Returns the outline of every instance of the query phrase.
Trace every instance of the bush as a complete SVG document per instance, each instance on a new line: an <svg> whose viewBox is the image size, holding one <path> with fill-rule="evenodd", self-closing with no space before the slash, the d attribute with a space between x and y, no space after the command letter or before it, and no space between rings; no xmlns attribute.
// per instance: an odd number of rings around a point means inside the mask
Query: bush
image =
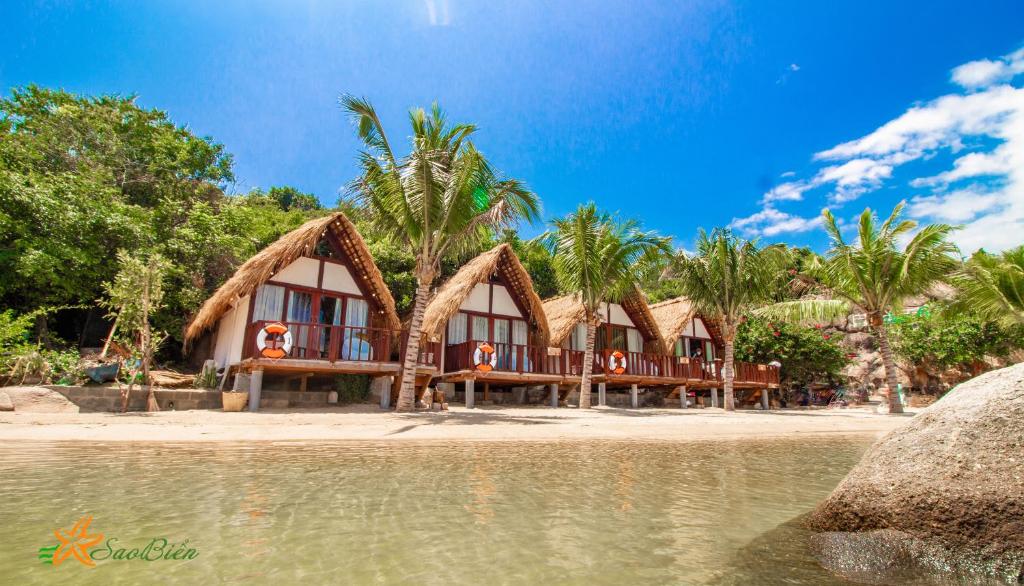
<svg viewBox="0 0 1024 586"><path fill-rule="evenodd" d="M82 382L85 378L85 374L80 365L80 356L77 350L48 350L25 346L10 356L10 367L7 373L7 383L17 383L28 382L42 384L52 384L73 385Z"/></svg>
<svg viewBox="0 0 1024 586"><path fill-rule="evenodd" d="M368 399L370 392L370 377L367 375L343 375L335 378L335 388L338 393L339 403L344 404L359 403L364 402Z"/></svg>
<svg viewBox="0 0 1024 586"><path fill-rule="evenodd" d="M895 354L915 365L941 369L953 367L974 367L988 356L1006 358L1011 351L1022 346L1024 340L1019 326L1009 328L973 315L948 311L939 311L934 314L928 313L904 317L889 326Z"/></svg>
<svg viewBox="0 0 1024 586"><path fill-rule="evenodd" d="M770 322L764 319L750 318L739 327L735 344L736 360L760 363L766 363L777 359L782 365L780 373L782 386L804 387L814 382L828 381L833 383L840 371L849 361L840 345L838 338L834 332L788 324Z"/></svg>

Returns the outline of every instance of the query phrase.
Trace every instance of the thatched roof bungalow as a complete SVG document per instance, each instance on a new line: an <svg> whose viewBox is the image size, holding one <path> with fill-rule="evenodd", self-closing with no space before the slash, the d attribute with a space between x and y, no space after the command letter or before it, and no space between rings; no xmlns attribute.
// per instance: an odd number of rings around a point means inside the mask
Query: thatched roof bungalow
<svg viewBox="0 0 1024 586"><path fill-rule="evenodd" d="M425 311L422 332L426 339L443 342L445 356L442 382L482 377L495 383L526 380L544 373L550 334L548 322L540 299L535 292L531 278L508 243L499 245L468 262L433 295Z"/></svg>
<svg viewBox="0 0 1024 586"><path fill-rule="evenodd" d="M629 349L634 352L665 353L666 345L642 292L637 289L619 303L602 303L600 310L601 325L599 329L597 349L621 345L623 350ZM542 304L551 326L551 346L582 350L585 339L585 308L577 295L571 294L548 299Z"/></svg>
<svg viewBox="0 0 1024 586"><path fill-rule="evenodd" d="M393 298L363 239L349 219L341 211L306 222L249 259L204 303L185 331L186 344L191 344L207 331L214 330L212 357L220 367L283 369L297 367L310 372L390 372L398 369L391 356L400 325ZM287 328L287 333L261 332L268 324L281 323ZM383 369L373 364L389 363ZM271 352L258 346L271 346Z"/></svg>
<svg viewBox="0 0 1024 586"><path fill-rule="evenodd" d="M717 358L720 353L721 341L716 324L698 315L690 301L683 296L651 305L650 310L671 354L690 357L698 355L710 359Z"/></svg>

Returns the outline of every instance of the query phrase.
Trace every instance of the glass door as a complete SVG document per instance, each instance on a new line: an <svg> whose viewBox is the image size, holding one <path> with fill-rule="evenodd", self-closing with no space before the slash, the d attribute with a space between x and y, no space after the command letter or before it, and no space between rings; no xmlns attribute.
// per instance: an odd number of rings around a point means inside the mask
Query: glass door
<svg viewBox="0 0 1024 586"><path fill-rule="evenodd" d="M348 298L345 314L345 325L342 343L342 357L347 360L371 360L373 356L370 331L368 327L369 306L366 300L354 298Z"/></svg>
<svg viewBox="0 0 1024 586"><path fill-rule="evenodd" d="M331 359L332 343L341 333L339 328L330 326L340 326L343 310L343 300L339 298L325 295L321 297L318 320L320 325L319 336L318 354L320 359Z"/></svg>
<svg viewBox="0 0 1024 586"><path fill-rule="evenodd" d="M310 339L310 328L308 324L312 324L312 294L298 291L290 291L287 314L288 328L292 331L293 339L293 356L300 358L311 358Z"/></svg>

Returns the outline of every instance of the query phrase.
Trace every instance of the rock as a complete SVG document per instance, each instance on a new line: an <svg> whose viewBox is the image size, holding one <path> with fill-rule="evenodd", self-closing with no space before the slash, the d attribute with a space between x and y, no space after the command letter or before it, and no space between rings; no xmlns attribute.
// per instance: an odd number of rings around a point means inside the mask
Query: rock
<svg viewBox="0 0 1024 586"><path fill-rule="evenodd" d="M46 387L22 386L2 388L2 393L7 395L13 405L14 410L20 412L66 412L75 413L79 412L79 407L67 399L64 395L57 391Z"/></svg>
<svg viewBox="0 0 1024 586"><path fill-rule="evenodd" d="M1015 584L1024 573L1024 363L984 374L957 387L939 401L919 413L911 422L881 439L820 506L806 520L807 527L819 533L813 541L819 549L819 560L831 569L853 580L865 572L882 576L881 582L888 582L909 569L952 572L960 581L997 580ZM888 556L868 556L853 560L841 551L890 551Z"/></svg>
<svg viewBox="0 0 1024 586"><path fill-rule="evenodd" d="M0 392L0 411L14 411L14 405L9 395L5 392Z"/></svg>

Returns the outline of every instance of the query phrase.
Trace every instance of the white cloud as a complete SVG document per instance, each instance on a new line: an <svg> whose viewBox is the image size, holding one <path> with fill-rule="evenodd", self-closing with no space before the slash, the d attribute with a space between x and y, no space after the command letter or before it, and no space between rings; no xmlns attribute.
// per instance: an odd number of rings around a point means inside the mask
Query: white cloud
<svg viewBox="0 0 1024 586"><path fill-rule="evenodd" d="M759 212L744 218L734 218L729 227L740 231L748 237L757 236L770 237L785 233L792 233L805 232L816 228L822 224L821 216L806 218L779 211L773 207L767 206Z"/></svg>
<svg viewBox="0 0 1024 586"><path fill-rule="evenodd" d="M986 192L971 188L938 195L913 197L909 203L908 214L913 217L927 218L948 223L962 223L974 219L981 213L991 211L1002 203L1002 199L998 193Z"/></svg>
<svg viewBox="0 0 1024 586"><path fill-rule="evenodd" d="M762 210L745 218L734 219L731 226L748 234L768 236L809 230L821 224L818 218L806 218L776 209L780 202L805 200L816 188L832 186L825 196L829 204L843 204L887 185L925 190L911 199L908 214L925 222L964 223L964 227L954 238L966 253L981 247L996 251L1020 244L1024 230L1024 87L1015 81L1024 71L1024 48L1000 58L970 62L952 70L952 79L969 91L949 94L915 105L868 134L814 154L813 160L821 166L808 180L789 173L783 176L787 180L761 196ZM958 154L950 168L905 184L894 183L894 169L913 161L934 160L942 153ZM961 183L969 179L976 183L967 187Z"/></svg>
<svg viewBox="0 0 1024 586"><path fill-rule="evenodd" d="M800 182L788 182L777 185L765 194L762 199L762 203L770 203L776 201L798 201L803 199L803 192L810 187L808 184Z"/></svg>
<svg viewBox="0 0 1024 586"><path fill-rule="evenodd" d="M976 89L985 87L998 83L1009 81L1018 74L1024 72L1024 48L996 60L982 59L966 63L953 69L951 73L952 81L968 89Z"/></svg>
<svg viewBox="0 0 1024 586"><path fill-rule="evenodd" d="M796 72L800 70L800 66L799 65L795 63L791 63L789 66L789 70L793 72Z"/></svg>

